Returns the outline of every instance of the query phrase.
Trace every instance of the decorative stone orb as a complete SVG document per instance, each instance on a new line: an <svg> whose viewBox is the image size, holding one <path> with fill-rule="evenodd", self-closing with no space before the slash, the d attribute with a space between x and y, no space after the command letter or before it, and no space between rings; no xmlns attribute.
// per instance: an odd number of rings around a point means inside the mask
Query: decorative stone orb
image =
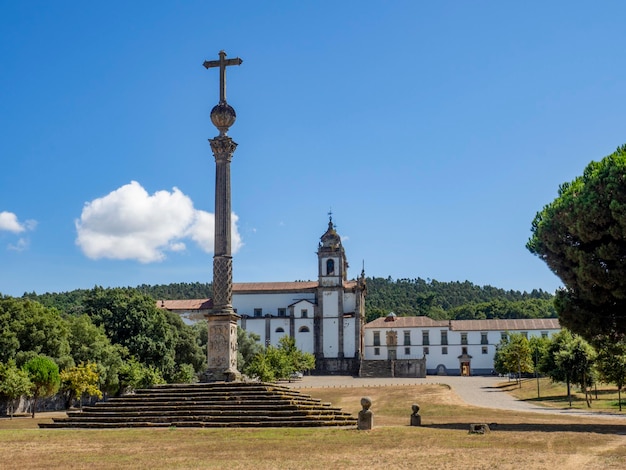
<svg viewBox="0 0 626 470"><path fill-rule="evenodd" d="M372 403L372 400L368 397L363 397L360 402L361 406L362 406L363 410L367 410L371 407Z"/></svg>
<svg viewBox="0 0 626 470"><path fill-rule="evenodd" d="M212 110L210 116L212 122L215 126L222 134L226 134L228 130L234 123L236 119L236 115L235 110L231 106L224 102L215 106Z"/></svg>

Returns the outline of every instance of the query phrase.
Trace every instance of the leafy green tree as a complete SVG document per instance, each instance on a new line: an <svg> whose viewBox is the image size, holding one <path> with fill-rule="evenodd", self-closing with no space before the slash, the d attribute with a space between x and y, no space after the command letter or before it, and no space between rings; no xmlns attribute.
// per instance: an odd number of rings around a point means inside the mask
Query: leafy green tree
<svg viewBox="0 0 626 470"><path fill-rule="evenodd" d="M79 400L79 405L82 409L82 399L84 395L96 396L101 399L103 395L98 387L99 383L99 377L97 364L92 362L81 363L77 366L74 366L61 372L60 376L62 387L68 394L68 405L77 397Z"/></svg>
<svg viewBox="0 0 626 470"><path fill-rule="evenodd" d="M296 347L295 339L286 335L279 339L279 348L285 355L287 357L288 369L286 377L281 378L290 378L294 372L304 372L315 368L315 358L311 353L307 353L300 350Z"/></svg>
<svg viewBox="0 0 626 470"><path fill-rule="evenodd" d="M535 217L532 224L532 235L526 246L530 252L540 257L564 284L564 288L558 291L555 302L561 325L591 341L605 335L616 341L626 336L626 144L599 162L592 162L585 168L583 175L568 183L564 183L559 187L558 196L553 202L545 206Z"/></svg>
<svg viewBox="0 0 626 470"><path fill-rule="evenodd" d="M550 339L547 337L532 336L529 340L529 344L531 357L533 365L533 371L538 374L540 372L541 366L545 361L548 354L548 350L550 343Z"/></svg>
<svg viewBox="0 0 626 470"><path fill-rule="evenodd" d="M243 371L251 377L255 377L264 382L270 382L277 380L289 379L293 373L305 371L315 368L315 357L311 354L300 351L296 346L295 340L285 335L279 341L278 347L269 346L262 351L256 354Z"/></svg>
<svg viewBox="0 0 626 470"><path fill-rule="evenodd" d="M261 352L256 354L245 369L245 373L251 377L255 377L262 381L271 381L288 379L296 372L309 370L315 367L315 360L313 355L309 353L305 353L296 348L294 339L284 335L279 341L279 347L269 346Z"/></svg>
<svg viewBox="0 0 626 470"><path fill-rule="evenodd" d="M153 366L148 366L138 361L135 358L131 358L122 364L119 373L120 388L119 389L118 394L126 393L130 391L149 387L153 385L165 383L165 381L161 374L160 370Z"/></svg>
<svg viewBox="0 0 626 470"><path fill-rule="evenodd" d="M45 356L37 356L27 361L23 368L27 373L32 384L31 391L31 395L33 399L32 408L32 416L34 419L38 399L48 397L53 395L58 391L60 383L60 377L58 365L50 358Z"/></svg>
<svg viewBox="0 0 626 470"><path fill-rule="evenodd" d="M506 338L503 338L497 347L494 359L494 367L498 373L515 373L521 388L521 374L533 371L532 353L528 338L520 333L508 333Z"/></svg>
<svg viewBox="0 0 626 470"><path fill-rule="evenodd" d="M598 353L596 365L601 379L606 382L616 384L618 391L618 401L619 411L622 411L622 407L621 392L626 384L626 345L625 341L615 342L609 340L603 342L597 347Z"/></svg>
<svg viewBox="0 0 626 470"><path fill-rule="evenodd" d="M183 365L191 365L195 373L203 372L207 366L207 356L206 349L201 347L199 344L196 330L190 326L185 324L179 315L169 311L164 311L165 315L170 327L173 337L174 357L174 361L176 365L176 371L177 377L181 377L180 373ZM179 379L174 381L179 383Z"/></svg>
<svg viewBox="0 0 626 470"><path fill-rule="evenodd" d="M592 346L588 343L579 335L573 334L568 329L563 329L552 337L543 366L543 371L555 382L565 382L567 386L567 391L570 407L572 403L571 384L579 384L581 388L585 393L588 406L590 406L588 387L593 383L594 375L594 364L596 353Z"/></svg>
<svg viewBox="0 0 626 470"><path fill-rule="evenodd" d="M45 355L54 359L64 365L72 365L68 340L68 333L67 324L56 309L45 307L38 302L7 297L2 297L0 301L0 362L5 362L12 358L16 359L16 364L20 366L29 359L38 355Z"/></svg>
<svg viewBox="0 0 626 470"><path fill-rule="evenodd" d="M103 392L114 394L119 388L118 373L124 358L128 356L128 351L124 346L112 344L106 334L102 325L96 326L88 315L69 316L66 319L69 331L70 354L76 364L92 362L96 364L99 381L99 387Z"/></svg>
<svg viewBox="0 0 626 470"><path fill-rule="evenodd" d="M197 381L198 376L192 364L177 364L175 372L172 378L172 382L177 383L193 383Z"/></svg>
<svg viewBox="0 0 626 470"><path fill-rule="evenodd" d="M277 380L280 373L286 368L284 356L279 353L277 349L272 346L268 346L263 352L260 352L255 355L245 369L245 373L249 376L257 379L263 382L271 382Z"/></svg>
<svg viewBox="0 0 626 470"><path fill-rule="evenodd" d="M163 377L170 377L175 371L176 341L165 311L156 307L156 302L151 298L132 289L110 289L94 288L85 299L85 311L92 319L96 325L102 325L107 335L113 343L122 345L139 361L149 366L157 367Z"/></svg>
<svg viewBox="0 0 626 470"><path fill-rule="evenodd" d="M0 397L7 402L10 418L12 419L15 407L15 400L30 393L32 385L27 372L17 367L14 360L10 360L5 364L0 362Z"/></svg>
<svg viewBox="0 0 626 470"><path fill-rule="evenodd" d="M251 362L255 355L262 352L263 347L260 343L260 336L252 332L248 332L240 327L238 327L237 330L238 357L237 361L238 369L241 373L245 370L247 365Z"/></svg>

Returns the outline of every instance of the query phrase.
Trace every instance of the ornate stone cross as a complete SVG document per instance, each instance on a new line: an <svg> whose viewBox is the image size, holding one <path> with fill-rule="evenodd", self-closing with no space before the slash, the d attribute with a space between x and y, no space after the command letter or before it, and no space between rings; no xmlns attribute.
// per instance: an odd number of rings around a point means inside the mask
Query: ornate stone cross
<svg viewBox="0 0 626 470"><path fill-rule="evenodd" d="M240 65L243 61L239 58L230 59L226 59L226 53L222 49L219 53L220 60L204 61L203 66L207 69L214 67L220 67L220 103L226 103L226 66Z"/></svg>
<svg viewBox="0 0 626 470"><path fill-rule="evenodd" d="M213 307L207 316L208 324L208 344L207 357L208 367L206 379L210 381L219 380L236 381L239 376L237 369L237 321L239 317L232 308L232 265L231 242L231 198L230 165L237 144L227 134L228 129L235 122L236 116L235 110L226 102L225 70L227 66L240 65L243 61L239 58L226 60L226 54L223 50L219 52L220 59L216 61L204 61L204 68L220 67L220 102L211 110L211 122L220 130L220 135L209 141L216 161L215 186L215 220L213 270Z"/></svg>

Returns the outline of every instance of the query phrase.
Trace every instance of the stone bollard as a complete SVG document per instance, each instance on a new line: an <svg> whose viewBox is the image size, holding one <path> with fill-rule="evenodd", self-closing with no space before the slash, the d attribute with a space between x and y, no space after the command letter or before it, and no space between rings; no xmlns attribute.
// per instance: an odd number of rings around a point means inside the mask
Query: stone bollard
<svg viewBox="0 0 626 470"><path fill-rule="evenodd" d="M490 427L488 424L484 423L472 423L474 424L470 424L469 431L470 434L485 434L490 432Z"/></svg>
<svg viewBox="0 0 626 470"><path fill-rule="evenodd" d="M412 413L410 419L410 426L421 426L421 417L419 413L420 408L418 404L413 404L412 407Z"/></svg>
<svg viewBox="0 0 626 470"><path fill-rule="evenodd" d="M371 430L373 427L373 414L370 409L372 402L369 397L363 397L360 402L362 407L362 410L358 412L357 430Z"/></svg>

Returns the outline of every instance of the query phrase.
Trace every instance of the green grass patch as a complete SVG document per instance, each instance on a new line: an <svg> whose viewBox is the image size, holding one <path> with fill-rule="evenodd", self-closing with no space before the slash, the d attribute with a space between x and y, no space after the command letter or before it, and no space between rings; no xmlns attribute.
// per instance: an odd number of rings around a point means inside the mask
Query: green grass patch
<svg viewBox="0 0 626 470"><path fill-rule="evenodd" d="M501 383L500 387L520 399L548 407L561 408L570 408L566 384L553 382L547 378L539 378L539 389L536 379L522 379L521 386L514 381ZM591 409L587 405L584 392L575 386L571 386L572 402L572 409L619 412L618 390L613 386L600 384L590 390L591 402ZM626 415L626 394L622 391L621 404Z"/></svg>

